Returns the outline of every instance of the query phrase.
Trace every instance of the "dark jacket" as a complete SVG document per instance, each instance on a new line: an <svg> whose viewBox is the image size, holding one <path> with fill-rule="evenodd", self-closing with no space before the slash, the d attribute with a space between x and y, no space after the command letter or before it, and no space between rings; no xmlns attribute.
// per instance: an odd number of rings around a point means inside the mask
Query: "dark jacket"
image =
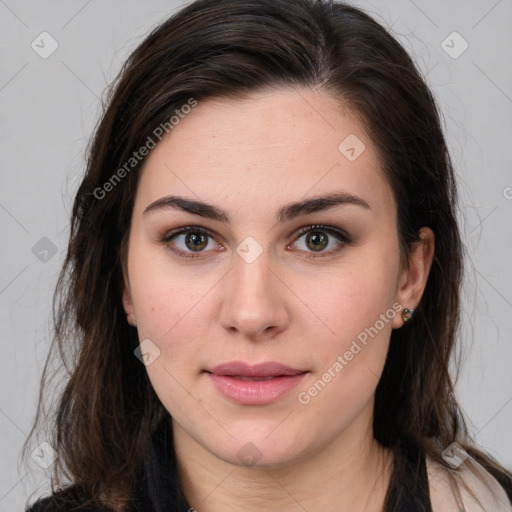
<svg viewBox="0 0 512 512"><path fill-rule="evenodd" d="M165 415L153 434L150 446L144 461L138 471L131 512L188 512L193 509L189 506L180 491L176 468L176 463L172 440L171 420L169 414ZM410 480L399 484L393 478L390 485L391 509L395 512L432 512L425 456L414 444L409 443L404 452L410 472ZM84 505L88 497L75 486L71 486L60 493L40 500L30 507L26 512L70 512L74 510L82 512L110 512ZM498 479L506 491L512 504L512 480ZM70 509L68 505L62 509L62 496L71 497L77 508ZM407 490L405 497L399 492L399 488ZM415 473L419 478L411 478Z"/></svg>

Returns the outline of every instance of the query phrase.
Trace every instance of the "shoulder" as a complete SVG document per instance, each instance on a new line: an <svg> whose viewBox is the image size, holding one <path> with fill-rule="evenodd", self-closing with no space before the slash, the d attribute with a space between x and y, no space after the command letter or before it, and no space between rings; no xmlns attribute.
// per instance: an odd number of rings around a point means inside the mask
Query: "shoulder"
<svg viewBox="0 0 512 512"><path fill-rule="evenodd" d="M455 471L447 469L427 456L427 469L432 507L433 512L449 512L461 510L468 512L512 512L512 505L506 491L494 477L479 464L475 461L471 461L471 467L465 464L462 469ZM460 509L461 505L465 508Z"/></svg>

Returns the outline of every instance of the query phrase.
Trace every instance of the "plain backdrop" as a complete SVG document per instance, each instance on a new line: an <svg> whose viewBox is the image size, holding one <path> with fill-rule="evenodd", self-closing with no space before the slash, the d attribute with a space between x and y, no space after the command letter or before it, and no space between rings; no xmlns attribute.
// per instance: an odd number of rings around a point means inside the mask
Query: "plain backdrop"
<svg viewBox="0 0 512 512"><path fill-rule="evenodd" d="M0 212L1 242L0 288L2 343L0 371L0 512L23 510L26 497L37 487L43 494L49 473L33 462L28 468L19 464L20 449L33 420L38 397L39 382L50 339L51 296L65 251L71 201L84 169L84 151L100 112L103 90L115 76L124 60L151 28L174 12L183 2L178 1L92 0L0 0L0 43L3 55L0 73L0 110L2 131L0 141ZM468 255L464 300L462 337L465 359L457 384L460 402L469 419L471 431L480 445L512 468L512 272L510 262L512 247L512 30L512 0L434 0L353 1L387 26L414 56L439 102L459 179L462 232Z"/></svg>

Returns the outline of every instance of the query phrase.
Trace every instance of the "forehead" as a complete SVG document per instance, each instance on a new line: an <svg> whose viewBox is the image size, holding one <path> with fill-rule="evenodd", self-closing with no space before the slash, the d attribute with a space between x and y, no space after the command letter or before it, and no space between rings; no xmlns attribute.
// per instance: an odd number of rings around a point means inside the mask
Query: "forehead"
<svg viewBox="0 0 512 512"><path fill-rule="evenodd" d="M391 190L383 176L377 153L354 112L325 92L305 88L256 93L242 99L215 98L201 101L187 114L182 116L177 124L148 155L144 164L136 201L142 207L167 194L177 193L219 204L230 204L236 209L265 205L276 210L285 199L294 200L335 190L343 190L358 195L377 205L392 202Z"/></svg>

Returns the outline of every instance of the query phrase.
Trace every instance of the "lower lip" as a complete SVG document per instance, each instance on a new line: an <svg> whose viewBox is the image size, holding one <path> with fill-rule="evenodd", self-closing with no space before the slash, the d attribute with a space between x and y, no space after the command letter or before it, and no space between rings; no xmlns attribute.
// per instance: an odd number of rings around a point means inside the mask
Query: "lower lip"
<svg viewBox="0 0 512 512"><path fill-rule="evenodd" d="M254 381L241 380L234 377L207 373L208 376L219 391L232 400L239 403L247 405L261 405L270 403L277 399L297 386L305 375L305 373L294 375L276 377L270 380Z"/></svg>

